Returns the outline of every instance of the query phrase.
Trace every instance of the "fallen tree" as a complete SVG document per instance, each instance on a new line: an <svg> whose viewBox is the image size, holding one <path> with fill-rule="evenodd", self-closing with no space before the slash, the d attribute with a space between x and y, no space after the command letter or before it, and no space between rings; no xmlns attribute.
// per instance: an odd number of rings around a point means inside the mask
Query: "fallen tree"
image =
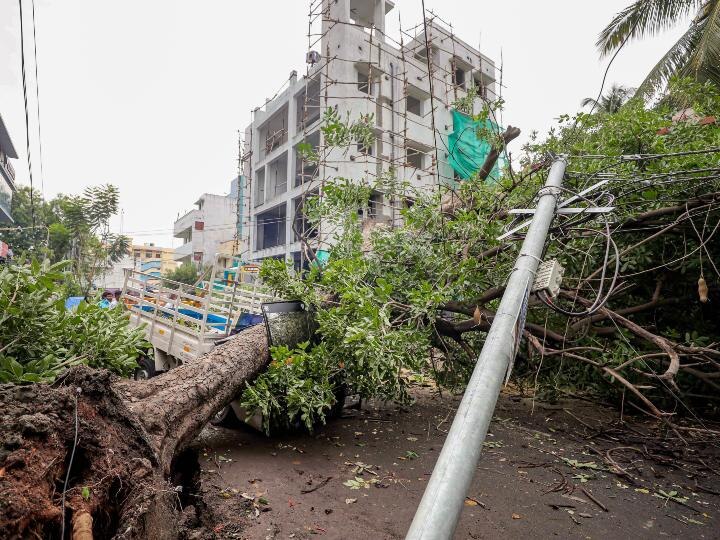
<svg viewBox="0 0 720 540"><path fill-rule="evenodd" d="M413 377L433 376L440 385L461 388L472 369L516 255L517 239L499 241L510 207L528 207L542 185L547 152L562 151L585 155L572 161L566 185L572 196L611 171L607 189L585 203L599 205L613 201L615 223L598 223L592 215L557 219L546 256L560 258L568 271L560 299L531 299L518 368L520 379L550 373L555 388L560 377L582 390L620 389L622 400L665 421L667 411L718 387L720 330L707 307L719 299L718 288L705 282L718 273L719 242L711 242L720 225L720 171L717 165L718 129L716 124L673 124L668 107L649 111L642 103L632 102L613 116L584 115L562 127L559 135L533 147L523 173L509 172L495 184L480 177L428 193L384 175L374 181L338 179L324 183L322 198L304 200L303 209L311 223L322 223L333 243L330 261L298 276L282 261L268 259L261 272L267 283L287 299L299 298L315 310L321 342L293 350L275 351L269 370L263 371L270 358L263 328L251 329L197 361L140 384L83 369L71 371L51 386L0 387L2 446L0 477L0 527L12 536L57 536L65 521L74 523L78 538L92 517L95 536L173 538L177 531L176 506L191 504L181 486L189 482L180 473L191 470L181 452L212 416L255 379L243 396L249 410L270 410L270 402L280 402L291 422L300 417L310 426L325 418L341 385L361 396L408 402L407 387ZM405 197L412 200L402 211L403 226L374 228L365 238L358 210L367 207L373 189L387 194L394 206ZM681 89L679 96L706 114L720 110L720 96L703 87ZM498 134L489 159L496 160L517 131ZM346 137L364 136L364 127L356 123ZM611 236L618 247L616 256L608 256ZM493 169L490 162L480 167L481 175ZM335 133L347 132L335 123Z"/></svg>
<svg viewBox="0 0 720 540"><path fill-rule="evenodd" d="M188 363L148 381L131 381L119 378L106 371L83 367L73 368L52 385L0 385L0 530L5 538L60 538L63 530L66 538L93 538L84 534L89 525L96 538L178 538L180 508L195 503L186 494L188 479L183 477L194 470L183 457L183 451L216 412L231 401L248 381L264 368L269 358L265 329L257 326L238 335L193 363Z"/></svg>

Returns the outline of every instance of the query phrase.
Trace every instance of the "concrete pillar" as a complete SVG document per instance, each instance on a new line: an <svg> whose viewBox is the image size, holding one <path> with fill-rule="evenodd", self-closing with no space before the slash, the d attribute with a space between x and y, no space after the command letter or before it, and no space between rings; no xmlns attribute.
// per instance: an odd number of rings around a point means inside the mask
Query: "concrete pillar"
<svg viewBox="0 0 720 540"><path fill-rule="evenodd" d="M379 32L378 39L384 41L385 33L385 22L386 4L385 0L374 0L374 11L373 20L375 27Z"/></svg>
<svg viewBox="0 0 720 540"><path fill-rule="evenodd" d="M294 240L294 234L292 228L292 221L294 218L294 213L293 202L292 198L288 198L286 202L286 212L285 233L286 237L285 248L285 255L288 259L290 252L290 246Z"/></svg>
<svg viewBox="0 0 720 540"><path fill-rule="evenodd" d="M350 0L323 0L323 31L327 31L327 27L332 26L333 21L350 22Z"/></svg>

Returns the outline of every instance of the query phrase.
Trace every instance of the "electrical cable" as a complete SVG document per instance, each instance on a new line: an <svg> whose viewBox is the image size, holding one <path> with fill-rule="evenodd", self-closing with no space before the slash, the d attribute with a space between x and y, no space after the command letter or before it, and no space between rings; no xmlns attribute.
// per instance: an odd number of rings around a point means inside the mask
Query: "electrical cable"
<svg viewBox="0 0 720 540"><path fill-rule="evenodd" d="M605 70L601 83L597 98L593 102L593 106L588 114L591 115L601 99L607 77L611 67L620 52L629 40L635 29L639 23L638 19L634 24L611 58ZM571 132L568 137L569 138L577 134L578 120L580 116L576 116Z"/></svg>
<svg viewBox="0 0 720 540"><path fill-rule="evenodd" d="M41 194L44 198L44 176L43 155L42 144L40 107L39 86L37 51L36 24L35 19L35 0L31 0L32 10L33 43L34 47L34 61L35 73L36 95L38 130L38 141L40 166Z"/></svg>
<svg viewBox="0 0 720 540"><path fill-rule="evenodd" d="M30 127L28 107L27 88L25 60L24 30L22 4L22 0L18 0L20 17L20 34L21 56L21 70L23 90L24 105L26 132L26 144L28 163L30 186L31 220L33 226L35 226L35 207L34 200L33 177L32 163L30 145L30 134L29 136Z"/></svg>
<svg viewBox="0 0 720 540"><path fill-rule="evenodd" d="M569 317L589 316L595 313L605 305L614 291L615 287L620 271L620 263L619 250L610 233L609 222L606 221L606 231L604 235L607 239L605 254L601 275L598 282L600 282L595 300L591 306L585 310L576 312L567 310L552 302L544 291L539 291L537 297L547 306L557 312ZM615 269L614 274L606 295L603 297L606 269L609 262L610 249L611 245L615 253ZM585 230L597 232L593 229L585 229Z"/></svg>
<svg viewBox="0 0 720 540"><path fill-rule="evenodd" d="M610 223L605 215L602 215L605 226L605 232L601 234L606 237L606 246L600 279L600 283L595 300L589 308L578 312L567 310L552 302L550 298L546 295L544 291L539 291L537 294L538 299L553 310L569 317L587 316L596 312L604 306L614 291L620 271L620 258L618 246L613 239L610 227ZM559 189L569 193L573 196L583 200L592 205L597 205L600 199L604 197L609 197L608 206L614 202L614 196L608 192L601 192L593 200L573 190L565 187L560 187ZM607 267L609 263L610 252L611 246L615 254L615 271L606 295L603 298L603 292ZM594 229L573 227L577 230L582 230L596 233L601 232ZM596 176L601 171L596 171L589 178ZM586 217L592 219L596 216L591 214Z"/></svg>
<svg viewBox="0 0 720 540"><path fill-rule="evenodd" d="M720 147L710 147L705 149L691 150L678 152L674 152L650 154L633 154L609 155L596 154L580 155L574 155L568 156L574 159L585 159L589 160L616 159L622 161L634 161L654 159L662 159L668 157L674 157L714 153L720 152Z"/></svg>

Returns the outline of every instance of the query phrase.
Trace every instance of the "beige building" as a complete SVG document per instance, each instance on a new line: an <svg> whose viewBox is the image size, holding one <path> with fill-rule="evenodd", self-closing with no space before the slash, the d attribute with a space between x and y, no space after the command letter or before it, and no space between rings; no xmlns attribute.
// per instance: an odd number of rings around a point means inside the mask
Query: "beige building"
<svg viewBox="0 0 720 540"><path fill-rule="evenodd" d="M179 265L173 258L174 248L164 248L150 244L131 245L126 255L120 260L113 264L108 266L106 270L99 275L95 281L95 287L106 289L122 288L124 284L126 271L131 270L139 271L150 275L147 279L148 283L155 284L159 283L159 278L166 273L176 269Z"/></svg>
<svg viewBox="0 0 720 540"><path fill-rule="evenodd" d="M232 266L234 257L238 249L238 243L235 239L222 242L219 244L217 254L217 264L218 268L228 268Z"/></svg>
<svg viewBox="0 0 720 540"><path fill-rule="evenodd" d="M152 243L139 245L133 244L130 249L130 256L133 268L159 278L160 276L176 269L179 265L174 258L174 249L170 248L157 246Z"/></svg>

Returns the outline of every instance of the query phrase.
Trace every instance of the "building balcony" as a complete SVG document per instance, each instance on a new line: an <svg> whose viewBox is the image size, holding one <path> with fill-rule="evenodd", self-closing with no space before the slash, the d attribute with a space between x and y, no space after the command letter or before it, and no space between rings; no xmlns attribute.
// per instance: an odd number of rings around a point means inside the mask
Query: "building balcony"
<svg viewBox="0 0 720 540"><path fill-rule="evenodd" d="M185 262L189 262L192 258L193 252L193 242L188 242L179 247L174 249L173 257L175 261Z"/></svg>
<svg viewBox="0 0 720 540"><path fill-rule="evenodd" d="M198 209L193 209L182 216L175 221L173 231L174 237L179 238L191 237L194 226L196 221L203 221L203 217L202 212Z"/></svg>
<svg viewBox="0 0 720 540"><path fill-rule="evenodd" d="M0 158L0 169L12 187L14 187L15 177L15 171L12 165L8 159L4 155L2 160Z"/></svg>
<svg viewBox="0 0 720 540"><path fill-rule="evenodd" d="M151 261L146 261L141 264L141 271L149 273L154 270L159 271L162 264L160 260L153 260Z"/></svg>

